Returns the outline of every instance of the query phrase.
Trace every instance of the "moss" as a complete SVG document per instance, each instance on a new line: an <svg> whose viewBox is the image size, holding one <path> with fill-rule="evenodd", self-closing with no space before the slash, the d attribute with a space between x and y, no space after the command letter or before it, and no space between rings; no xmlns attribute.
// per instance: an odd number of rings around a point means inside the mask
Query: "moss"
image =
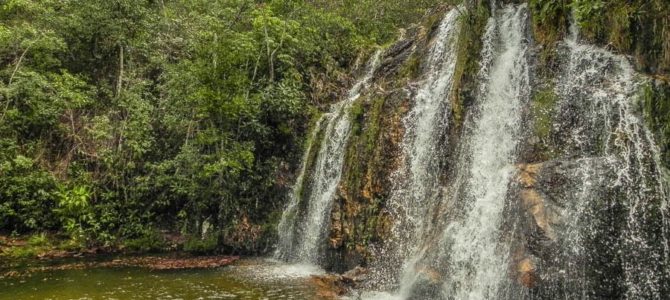
<svg viewBox="0 0 670 300"><path fill-rule="evenodd" d="M410 57L402 66L399 71L399 77L407 80L417 78L420 74L421 56L414 52Z"/></svg>
<svg viewBox="0 0 670 300"><path fill-rule="evenodd" d="M374 99L371 106L370 114L370 118L373 122L369 124L368 128L365 134L365 149L367 153L372 153L376 145L376 142L380 133L380 126L382 114L382 110L384 103L384 98L379 97Z"/></svg>
<svg viewBox="0 0 670 300"><path fill-rule="evenodd" d="M478 73L480 56L472 53L480 53L482 45L481 40L488 19L490 15L488 7L482 6L478 7L465 10L461 16L461 28L457 42L457 59L454 73L453 82L452 98L450 100L452 104L452 121L456 130L459 130L462 124L465 107L470 102L469 99L473 98L471 91L476 90L476 74Z"/></svg>
<svg viewBox="0 0 670 300"><path fill-rule="evenodd" d="M351 126L352 135L359 135L362 127L362 120L364 116L364 110L363 103L360 101L355 101L350 108L349 113L350 120L352 120L352 128Z"/></svg>
<svg viewBox="0 0 670 300"><path fill-rule="evenodd" d="M345 158L345 166L342 183L342 189L345 193L342 206L343 247L348 251L365 252L370 241L376 237L376 222L372 221L380 214L380 206L371 190L371 181L380 163L380 144L385 98L379 94L367 97L361 97L354 103L351 110L352 130Z"/></svg>
<svg viewBox="0 0 670 300"><path fill-rule="evenodd" d="M619 52L634 55L638 67L645 72L655 74L670 72L670 44L667 40L670 35L670 4L665 0L634 0L630 1L616 0L602 0L596 1L574 0L572 6L575 10L581 29L582 36L591 42L612 47Z"/></svg>
<svg viewBox="0 0 670 300"><path fill-rule="evenodd" d="M532 113L535 119L535 123L534 127L536 136L545 141L549 136L553 122L553 109L556 104L558 98L553 88L546 88L536 92L533 97L532 106Z"/></svg>
<svg viewBox="0 0 670 300"><path fill-rule="evenodd" d="M532 27L535 40L551 49L555 43L564 37L567 32L570 16L570 0L529 0L529 8L531 17ZM543 52L542 55L548 55L549 52Z"/></svg>
<svg viewBox="0 0 670 300"><path fill-rule="evenodd" d="M654 134L661 151L662 161L666 169L670 167L670 83L657 80L656 84L649 83L644 85L641 90L641 103L645 122Z"/></svg>
<svg viewBox="0 0 670 300"><path fill-rule="evenodd" d="M379 125L381 118L381 112L384 101L382 97L377 97L369 101L366 98L362 97L354 103L351 110L352 129L350 141L346 156L346 186L348 190L357 191L363 187L364 183L362 179L369 160L372 158L372 152L374 151L380 130Z"/></svg>
<svg viewBox="0 0 670 300"><path fill-rule="evenodd" d="M546 85L546 86L538 90L534 93L532 98L530 116L533 121L532 135L536 138L538 142L534 143L533 156L534 156L533 160L544 161L553 159L556 153L553 148L550 142L554 120L553 117L555 107L558 101L558 97L555 92L553 85Z"/></svg>

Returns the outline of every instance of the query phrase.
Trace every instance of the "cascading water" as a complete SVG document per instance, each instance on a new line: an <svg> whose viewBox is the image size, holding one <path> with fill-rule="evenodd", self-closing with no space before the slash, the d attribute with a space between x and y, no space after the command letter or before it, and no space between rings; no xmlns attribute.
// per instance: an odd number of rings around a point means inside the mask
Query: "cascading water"
<svg viewBox="0 0 670 300"><path fill-rule="evenodd" d="M461 159L468 162L464 193L455 194L460 202L465 203L463 218L459 218L450 222L443 234L443 255L447 256L448 266L444 288L444 297L452 299L490 299L499 298L498 293L499 285L506 279L507 263L509 248L505 243L500 243L504 209L509 184L516 160L516 150L521 134L521 110L528 103L530 92L529 68L527 56L528 44L526 37L527 14L525 5L520 6L509 6L494 14L495 31L486 31L493 34L485 36L484 45L490 45L492 39L496 40L494 52L486 53L491 47L485 47L482 56L485 62L492 56L490 69L482 72L488 71L488 77L480 95L482 101L473 119L473 131L464 138L468 146Z"/></svg>
<svg viewBox="0 0 670 300"><path fill-rule="evenodd" d="M378 285L392 285L398 272L400 263L410 255L420 243L420 237L430 222L426 215L439 199L440 189L436 157L440 155L442 148L439 142L439 135L447 130L450 109L449 95L452 89L456 60L456 43L460 28L459 16L461 8L454 8L449 11L441 22L431 43L425 64L425 74L414 97L411 110L403 121L405 129L402 146L405 165L394 174L394 189L388 206L396 223L391 236L387 242L387 246L393 249L386 249L378 256L383 259L376 262L377 266L375 277Z"/></svg>
<svg viewBox="0 0 670 300"><path fill-rule="evenodd" d="M528 101L530 89L527 58L526 23L527 15L525 6L508 6L489 21L482 54L481 82L476 113L468 118L463 138L465 145L460 152L455 184L444 195L435 174L434 160L437 155L436 131L446 129L445 111L438 108L448 105L448 93L451 87L456 44L447 44L449 48L431 54L441 56L448 71L437 72L427 78L440 83L426 82L426 87L417 96L415 107L406 120L407 132L404 143L410 172L407 191L396 195L401 197L400 205L412 212L400 217L401 222L411 222L411 229L401 241L417 246L408 251L398 293L393 298L432 299L438 298L459 299L494 299L500 282L506 277L506 260L509 250L498 241L509 180L514 171L515 153L520 134L521 109ZM455 203L462 211L450 214L444 222L432 222L428 212L438 207L442 202ZM446 42L458 34L456 19L458 13L455 9L443 21L441 28L452 30L438 32ZM446 228L440 229L429 226L431 222L435 224L447 223ZM430 231L442 232L437 238ZM427 112L428 118L416 118Z"/></svg>
<svg viewBox="0 0 670 300"><path fill-rule="evenodd" d="M462 13L461 7L450 10L435 30L422 64L424 75L415 87L410 110L402 121L405 129L401 145L403 164L392 176L393 187L385 208L395 223L382 245L374 245L370 270L371 288L385 290L381 293L362 293L363 298L388 299L598 299L606 298L663 299L670 291L667 207L668 195L657 148L650 133L638 116L636 102L645 79L635 72L626 58L598 48L578 43L576 32L558 47L559 75L554 81L533 87L527 5L508 5L493 11L482 40L480 68L474 100L467 108L460 137L444 138L450 131L451 101ZM311 140L323 137L312 168L306 155L289 205L280 224L280 242L277 256L288 261L319 264L332 200L340 180L350 126L347 111L371 78L378 63L378 53L370 64L367 74L352 88L347 99L337 104L322 117ZM535 156L525 152L539 143L529 140L537 135L523 123L539 117L530 112L540 88L546 94L547 85L556 97L550 118L553 123L544 146L553 148L552 153ZM444 163L446 156L455 159Z"/></svg>
<svg viewBox="0 0 670 300"><path fill-rule="evenodd" d="M309 157L326 115L324 113L317 121L307 141L307 145L301 161L301 165L298 176L289 196L289 203L282 213L282 217L278 226L278 231L279 239L275 255L276 258L288 260L294 252L296 223L298 220L300 198L305 184L305 176L308 167Z"/></svg>
<svg viewBox="0 0 670 300"><path fill-rule="evenodd" d="M478 97L481 101L469 117L462 138L464 146L459 154L458 168L459 178L449 190L447 202L460 211L449 214L446 227L437 242L437 250L431 245L427 246L419 267L414 267L415 277L422 277L426 267L436 268L431 272L437 272L443 280L439 285L427 286L426 280L410 280L409 285L404 282L402 287L407 296L455 299L497 299L499 287L507 278L507 260L510 246L501 242L501 226L503 222L508 188L516 160L517 145L521 135L521 110L528 103L530 87L526 32L527 13L525 5L517 6L508 6L494 14L487 26L482 55L481 83Z"/></svg>
<svg viewBox="0 0 670 300"><path fill-rule="evenodd" d="M323 242L327 228L332 201L341 177L345 151L351 129L351 121L349 117L349 111L352 105L370 81L379 65L381 51L376 51L368 65L365 74L349 91L346 99L333 105L329 112L325 114L319 122L325 126L320 148L316 157L316 162L310 178L305 178L307 156L305 156L302 169L292 193L289 204L284 212L279 227L279 242L276 256L287 261L314 264L318 264L322 252ZM298 210L301 201L306 201L306 210L304 218L300 218ZM307 189L307 194L303 193L303 189Z"/></svg>
<svg viewBox="0 0 670 300"><path fill-rule="evenodd" d="M577 192L573 199L569 200L563 215L566 225L564 237L559 239L560 251L554 260L565 280L549 289L551 294L572 298L592 298L663 299L668 294L668 273L667 206L668 196L664 186L658 150L649 131L635 113L634 106L644 79L636 74L626 58L596 47L579 44L575 25L570 38L565 43L563 52L568 61L556 89L560 99L557 125L560 138L564 143L563 155L588 157L597 163L580 163L580 173L585 174L584 180L574 188Z"/></svg>

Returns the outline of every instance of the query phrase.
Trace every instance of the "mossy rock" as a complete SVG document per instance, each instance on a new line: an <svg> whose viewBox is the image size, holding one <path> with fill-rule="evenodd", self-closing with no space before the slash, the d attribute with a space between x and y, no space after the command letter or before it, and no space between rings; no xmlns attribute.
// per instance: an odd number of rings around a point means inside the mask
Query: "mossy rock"
<svg viewBox="0 0 670 300"><path fill-rule="evenodd" d="M654 134L656 140L661 152L662 163L666 169L670 168L670 82L659 79L645 84L641 89L641 100L642 110L646 124Z"/></svg>

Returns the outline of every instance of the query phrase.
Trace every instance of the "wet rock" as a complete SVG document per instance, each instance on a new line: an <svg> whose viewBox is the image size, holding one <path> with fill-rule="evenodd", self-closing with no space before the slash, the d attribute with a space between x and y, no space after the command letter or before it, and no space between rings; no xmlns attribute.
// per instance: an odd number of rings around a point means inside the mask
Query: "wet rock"
<svg viewBox="0 0 670 300"><path fill-rule="evenodd" d="M547 204L546 198L536 186L538 182L538 174L542 170L543 164L522 164L517 166L518 170L517 181L521 188L519 192L519 197L523 210L532 217L533 223L536 228L530 230L532 231L541 232L544 238L551 241L556 241L557 237L552 225L560 220L555 217L551 218L550 215L556 215L551 212L551 204Z"/></svg>
<svg viewBox="0 0 670 300"><path fill-rule="evenodd" d="M524 286L528 288L532 288L537 284L538 280L536 269L536 264L532 257L527 257L517 263L517 280L519 284Z"/></svg>
<svg viewBox="0 0 670 300"><path fill-rule="evenodd" d="M574 263L582 258L568 256L564 250L571 237L571 224L566 223L577 215L583 195L584 182L596 178L589 185L589 197L605 198L612 188L605 184L615 173L605 156L575 159L555 160L538 163L517 165L516 185L512 192L517 200L516 206L524 216L519 223L517 244L510 267L510 273L515 275L517 284L525 288L539 288L544 291L550 286L567 284L571 279L566 277L567 273L564 269L567 261Z"/></svg>
<svg viewBox="0 0 670 300"><path fill-rule="evenodd" d="M337 299L342 296L348 293L350 286L344 281L343 276L332 274L326 275L312 275L310 279L311 283L315 285L317 290L317 296L322 298L331 299Z"/></svg>
<svg viewBox="0 0 670 300"><path fill-rule="evenodd" d="M339 203L336 203L332 211L331 216L331 228L329 242L329 246L334 249L343 246L343 231L341 207L340 207Z"/></svg>
<svg viewBox="0 0 670 300"><path fill-rule="evenodd" d="M359 266L342 274L341 279L342 277L342 281L351 286L355 287L359 285L366 280L367 280L368 270L364 268Z"/></svg>
<svg viewBox="0 0 670 300"><path fill-rule="evenodd" d="M545 205L545 200L537 190L529 188L521 191L521 199L524 208L533 218L535 224L548 240L556 241L556 235L551 225L553 221L557 219L551 220L548 217L547 207Z"/></svg>
<svg viewBox="0 0 670 300"><path fill-rule="evenodd" d="M406 30L402 35L402 38L388 49L384 54L383 61L379 69L379 72L382 77L390 76L396 73L401 68L403 64L412 54L416 48L416 38L422 28L416 26Z"/></svg>
<svg viewBox="0 0 670 300"><path fill-rule="evenodd" d="M536 178L543 164L541 162L536 164L521 164L516 167L519 171L517 178L517 180L522 186L526 188L530 188L534 187L537 182Z"/></svg>
<svg viewBox="0 0 670 300"><path fill-rule="evenodd" d="M529 228L528 232L540 232L543 238L555 242L561 234L560 230L563 226L562 216L574 210L579 199L579 190L573 188L582 185L583 181L589 178L606 178L614 174L605 157L594 157L572 160L556 160L533 164L519 164L516 179L518 186L518 198L523 209L532 218L535 228ZM595 191L608 189L603 184L594 183L591 189Z"/></svg>
<svg viewBox="0 0 670 300"><path fill-rule="evenodd" d="M418 278L423 281L431 284L438 284L442 282L443 282L443 275L437 270L431 267L425 266L417 270Z"/></svg>
<svg viewBox="0 0 670 300"><path fill-rule="evenodd" d="M408 299L412 300L425 299L440 299L445 279L443 271L439 269L432 263L425 262L415 267L415 276L409 292L408 290Z"/></svg>

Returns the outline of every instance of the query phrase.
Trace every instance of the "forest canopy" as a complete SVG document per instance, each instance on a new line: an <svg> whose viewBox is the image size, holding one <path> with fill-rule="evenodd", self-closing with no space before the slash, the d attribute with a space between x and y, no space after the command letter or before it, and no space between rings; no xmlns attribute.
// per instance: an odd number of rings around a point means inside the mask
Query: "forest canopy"
<svg viewBox="0 0 670 300"><path fill-rule="evenodd" d="M226 246L253 250L257 245L234 244L248 239L240 235L255 235L258 240L270 239L282 209L291 174L302 151L301 146L311 121L330 103L336 101L354 71L376 46L392 42L399 29L419 20L440 1L304 1L288 0L266 1L234 0L9 0L0 5L0 200L0 231L14 234L57 232L77 246L114 245L123 240L151 239L159 229L198 235L212 225L226 238ZM207 243L220 244L217 234Z"/></svg>

